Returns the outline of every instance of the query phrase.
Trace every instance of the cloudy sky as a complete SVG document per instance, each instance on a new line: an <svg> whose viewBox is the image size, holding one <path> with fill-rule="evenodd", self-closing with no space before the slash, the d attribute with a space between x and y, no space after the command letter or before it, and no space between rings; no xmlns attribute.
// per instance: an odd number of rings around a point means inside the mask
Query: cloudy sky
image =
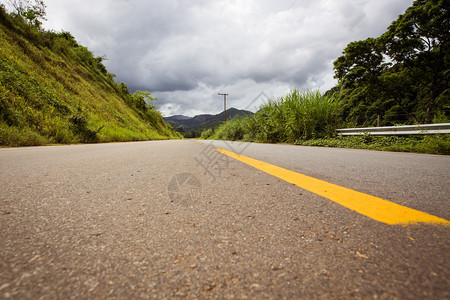
<svg viewBox="0 0 450 300"><path fill-rule="evenodd" d="M227 107L252 108L267 97L281 96L291 89L319 89L324 92L335 85L332 64L349 42L381 35L391 23L412 4L411 0L216 0L46 0L48 21L44 25L48 29L70 31L82 45L86 46L97 56L107 55L105 63L109 71L117 75L116 80L125 82L131 90L149 90L159 99L157 106L165 116L180 114L191 116L202 113L217 113L223 110L223 99L217 93L229 93Z"/></svg>

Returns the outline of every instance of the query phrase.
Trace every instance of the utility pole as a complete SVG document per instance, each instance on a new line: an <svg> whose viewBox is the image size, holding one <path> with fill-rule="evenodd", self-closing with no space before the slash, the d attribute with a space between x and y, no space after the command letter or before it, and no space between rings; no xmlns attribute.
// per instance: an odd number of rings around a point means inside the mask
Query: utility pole
<svg viewBox="0 0 450 300"><path fill-rule="evenodd" d="M218 93L218 95L223 95L224 97L224 120L226 123L227 118L226 120L226 96L229 94L223 93Z"/></svg>

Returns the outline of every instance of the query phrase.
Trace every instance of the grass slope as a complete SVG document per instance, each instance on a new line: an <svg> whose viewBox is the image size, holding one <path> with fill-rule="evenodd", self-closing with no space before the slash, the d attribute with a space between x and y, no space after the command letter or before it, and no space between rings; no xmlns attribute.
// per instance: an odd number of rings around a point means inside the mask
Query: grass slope
<svg viewBox="0 0 450 300"><path fill-rule="evenodd" d="M7 14L0 6L0 145L7 146L41 145L55 143L130 141L175 138L180 136L162 118L160 113L146 105L140 107L133 102L134 99L124 84L116 84L101 62L101 58L95 58L85 47L79 46L68 32L59 33L43 31L26 23L19 17Z"/></svg>

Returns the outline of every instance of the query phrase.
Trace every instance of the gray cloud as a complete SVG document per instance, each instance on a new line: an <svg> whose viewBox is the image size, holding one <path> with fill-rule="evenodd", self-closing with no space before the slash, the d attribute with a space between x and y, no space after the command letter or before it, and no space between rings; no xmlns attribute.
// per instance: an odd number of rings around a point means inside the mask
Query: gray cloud
<svg viewBox="0 0 450 300"><path fill-rule="evenodd" d="M117 80L126 82L131 90L150 90L159 98L159 108L166 115L176 114L217 113L223 108L217 92L229 92L231 105L238 108L244 108L262 91L271 96L279 96L293 88L326 90L334 86L332 63L341 53L344 47L351 41L379 36L396 17L412 4L412 0L343 0L339 1L323 0L282 0L276 1L262 0L209 1L203 0L186 1L168 0L161 1L151 0L46 0L48 21L47 28L70 31L78 40L97 55L106 55L109 59L105 62L110 72L117 74Z"/></svg>

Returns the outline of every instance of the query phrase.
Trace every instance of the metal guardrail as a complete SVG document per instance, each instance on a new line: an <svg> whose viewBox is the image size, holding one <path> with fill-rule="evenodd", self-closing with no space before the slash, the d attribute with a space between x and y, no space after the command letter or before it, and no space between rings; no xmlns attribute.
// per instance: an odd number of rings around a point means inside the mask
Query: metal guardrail
<svg viewBox="0 0 450 300"><path fill-rule="evenodd" d="M359 135L369 134L372 135L417 135L440 134L450 134L450 123L441 123L437 124L410 125L402 126L375 127L359 128L355 128L337 129L337 133L342 136Z"/></svg>

